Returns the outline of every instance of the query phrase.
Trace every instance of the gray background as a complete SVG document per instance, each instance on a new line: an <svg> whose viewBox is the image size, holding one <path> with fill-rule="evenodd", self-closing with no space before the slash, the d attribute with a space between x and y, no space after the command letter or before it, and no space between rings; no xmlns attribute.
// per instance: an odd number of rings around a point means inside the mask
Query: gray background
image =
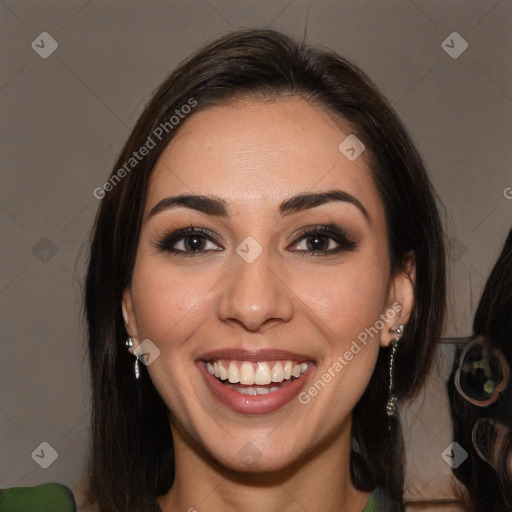
<svg viewBox="0 0 512 512"><path fill-rule="evenodd" d="M445 209L442 213L450 249L449 309L444 337L461 337L471 334L471 320L484 283L511 226L512 186L510 129L512 124L511 0L452 1L396 0L305 1L301 0L263 1L208 0L202 1L135 1L65 0L41 1L0 0L1 60L0 92L2 153L1 158L0 227L2 231L0 293L3 332L2 339L0 410L0 487L27 486L55 480L71 487L80 502L83 470L88 438L89 405L88 372L80 314L84 256L75 264L93 221L98 204L91 191L104 183L123 144L152 91L182 58L209 40L238 27L272 27L302 38L307 26L306 42L327 46L361 66L388 97L407 126L423 156ZM40 468L30 455L44 441L55 449L59 458L47 469ZM30 45L43 32L48 32L60 45L46 60L40 57ZM467 50L455 60L440 45L455 30L470 44Z"/></svg>

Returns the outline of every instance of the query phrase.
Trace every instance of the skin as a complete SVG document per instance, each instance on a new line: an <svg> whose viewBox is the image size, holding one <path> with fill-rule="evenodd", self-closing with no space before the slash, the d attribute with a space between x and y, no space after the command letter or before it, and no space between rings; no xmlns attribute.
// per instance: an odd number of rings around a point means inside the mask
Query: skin
<svg viewBox="0 0 512 512"><path fill-rule="evenodd" d="M357 491L351 482L349 472L352 411L371 378L380 346L387 346L394 336L387 331L407 322L413 302L414 260L410 255L401 273L390 275L384 209L363 156L351 162L337 148L350 132L321 110L297 97L266 102L244 101L236 104L210 107L189 116L159 160L151 177L131 287L124 291L122 306L127 330L136 345L149 338L159 349L160 355L148 369L152 381L168 407L175 448L176 478L170 491L157 499L164 512L195 509L199 512L248 510L259 512L319 510L361 512L371 493ZM307 405L294 400L272 414L242 415L215 401L194 361L208 350L236 347L244 349L275 348L307 354L316 362L310 385L323 375L365 328L372 326L397 301L403 308ZM304 227L336 222L358 242L354 250L309 258L303 253L312 247L300 232ZM229 205L231 216L222 219L184 207L165 210L147 220L147 214L162 198L185 193L220 195ZM204 240L203 251L197 256L172 255L154 247L166 232L191 225L206 228L217 235L221 242ZM325 191L336 187L355 196L368 211L368 220L353 203L335 201L279 218L278 204L297 193ZM250 265L234 250L249 235L263 247L263 253ZM236 455L248 442L259 457L250 465ZM328 237L323 248L331 250L339 244ZM174 247L192 251L182 238Z"/></svg>

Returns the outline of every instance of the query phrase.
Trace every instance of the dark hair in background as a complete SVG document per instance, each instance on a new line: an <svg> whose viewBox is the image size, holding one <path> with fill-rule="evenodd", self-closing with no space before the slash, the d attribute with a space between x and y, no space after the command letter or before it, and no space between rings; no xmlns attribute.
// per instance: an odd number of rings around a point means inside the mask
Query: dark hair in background
<svg viewBox="0 0 512 512"><path fill-rule="evenodd" d="M189 116L209 106L244 100L274 100L283 97L299 97L328 113L334 120L354 133L366 145L365 155L385 208L392 272L399 272L405 254L412 249L416 256L415 305L396 356L394 385L399 400L413 396L423 383L431 363L436 341L440 336L445 302L445 274L442 229L432 189L421 159L397 116L367 77L356 67L329 50L315 49L273 30L241 30L226 35L202 48L181 64L160 86L138 120L115 165L112 175L142 146L152 131L192 98L198 103ZM181 124L162 139L138 165L102 199L95 223L85 290L85 310L88 327L88 345L92 382L92 447L89 465L89 500L98 502L101 512L137 512L159 510L155 497L167 493L174 479L174 454L167 407L155 389L144 366L138 383L133 376L133 359L123 343L127 337L120 308L123 290L130 285L149 178L158 158L179 129ZM382 348L374 372L366 391L353 411L353 432L361 453L352 452L351 471L354 484L361 490L371 490L377 485L386 489L393 511L403 511L403 447L399 421L392 420L392 433L388 435L386 411L389 349Z"/></svg>
<svg viewBox="0 0 512 512"><path fill-rule="evenodd" d="M512 360L512 228L506 240L503 248L491 272L487 281L474 317L473 330L475 334L486 336L492 340L492 346L501 350L508 361Z"/></svg>
<svg viewBox="0 0 512 512"><path fill-rule="evenodd" d="M461 348L456 355L454 367L448 383L449 394L454 426L454 438L468 453L468 459L452 472L465 485L469 499L465 506L469 512L510 512L512 508L512 471L509 466L512 456L512 381L509 380L507 388L501 392L497 401L485 407L476 406L464 399L455 388L454 379ZM488 353L495 349L502 352L509 367L512 368L512 229L486 283L474 318L473 329L475 335L483 336ZM494 454L494 465L490 464L481 458L473 445L472 434L473 427L480 418L491 420L484 423L478 436L478 446L483 447L486 454ZM492 423L497 421L508 429L498 449L496 445L497 432Z"/></svg>

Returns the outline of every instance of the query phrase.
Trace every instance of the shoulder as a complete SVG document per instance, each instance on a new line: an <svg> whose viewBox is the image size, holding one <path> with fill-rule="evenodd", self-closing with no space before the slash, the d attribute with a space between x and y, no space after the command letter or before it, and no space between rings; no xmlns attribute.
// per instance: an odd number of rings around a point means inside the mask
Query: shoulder
<svg viewBox="0 0 512 512"><path fill-rule="evenodd" d="M5 512L76 512L76 504L72 493L70 489L64 485L59 483L47 483L31 487L13 487L4 489L0 489L0 511Z"/></svg>

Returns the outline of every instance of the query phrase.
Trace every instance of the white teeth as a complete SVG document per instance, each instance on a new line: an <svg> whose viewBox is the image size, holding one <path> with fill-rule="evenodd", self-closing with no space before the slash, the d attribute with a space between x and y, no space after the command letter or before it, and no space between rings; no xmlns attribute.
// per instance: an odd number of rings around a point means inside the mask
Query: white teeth
<svg viewBox="0 0 512 512"><path fill-rule="evenodd" d="M258 385L265 385L270 384L271 380L270 372L270 368L268 364L263 362L258 362L258 367L255 373L254 383Z"/></svg>
<svg viewBox="0 0 512 512"><path fill-rule="evenodd" d="M281 387L262 388L264 387L250 387L234 386L230 384L227 384L228 387L233 390L242 394L249 395L259 395L266 394L277 391Z"/></svg>
<svg viewBox="0 0 512 512"><path fill-rule="evenodd" d="M293 364L291 361L287 361L284 367L284 378L288 380L289 379L291 378L293 368Z"/></svg>
<svg viewBox="0 0 512 512"><path fill-rule="evenodd" d="M225 380L228 379L228 372L221 362L220 364L219 362L219 370L220 378L221 380Z"/></svg>
<svg viewBox="0 0 512 512"><path fill-rule="evenodd" d="M310 363L306 362L296 364L292 361L277 361L271 369L271 363L265 362L260 362L254 363L246 361L241 362L222 360L206 361L207 371L221 381L228 381L232 384L240 383L247 386L258 385L268 385L274 382L280 383L293 377L298 378L307 371Z"/></svg>
<svg viewBox="0 0 512 512"><path fill-rule="evenodd" d="M232 362L231 362L228 369L228 379L230 383L235 383L239 382L239 371L237 365Z"/></svg>
<svg viewBox="0 0 512 512"><path fill-rule="evenodd" d="M274 382L282 382L284 379L284 370L282 364L278 361L274 366L272 370L271 381Z"/></svg>
<svg viewBox="0 0 512 512"><path fill-rule="evenodd" d="M242 394L249 395L256 395L257 393L256 389L253 387L249 387L247 388L237 388L236 390Z"/></svg>
<svg viewBox="0 0 512 512"><path fill-rule="evenodd" d="M255 372L253 367L251 363L247 362L243 362L240 368L240 372L239 376L240 380L240 384L249 385L254 385Z"/></svg>

